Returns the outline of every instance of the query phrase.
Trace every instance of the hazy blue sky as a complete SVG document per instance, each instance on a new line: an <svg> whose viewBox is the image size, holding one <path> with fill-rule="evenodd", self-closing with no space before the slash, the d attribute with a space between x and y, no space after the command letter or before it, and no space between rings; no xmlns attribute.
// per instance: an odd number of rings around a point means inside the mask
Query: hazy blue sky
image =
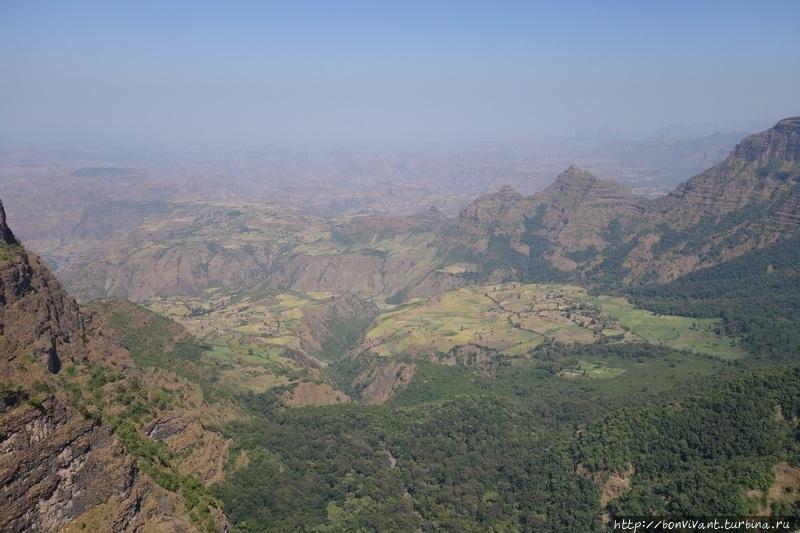
<svg viewBox="0 0 800 533"><path fill-rule="evenodd" d="M774 120L800 113L800 0L583 2L487 1L287 1L28 1L0 0L0 138L100 140L117 144L249 144L507 140L570 135L579 127L643 131L674 123L689 124L759 119Z"/></svg>

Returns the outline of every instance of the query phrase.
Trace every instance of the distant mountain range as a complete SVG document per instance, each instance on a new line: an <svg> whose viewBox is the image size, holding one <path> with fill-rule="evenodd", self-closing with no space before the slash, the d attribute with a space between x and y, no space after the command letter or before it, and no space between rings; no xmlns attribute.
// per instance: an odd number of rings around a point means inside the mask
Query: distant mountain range
<svg viewBox="0 0 800 533"><path fill-rule="evenodd" d="M446 274L448 265L455 264L484 279L569 280L595 284L618 280L633 283L666 282L703 267L709 267L798 233L798 202L797 119L785 119L770 130L745 138L726 159L660 198L645 200L613 180L601 180L573 165L543 191L526 197L505 186L498 192L483 195L462 209L457 218L447 218L434 207L429 213L405 218L358 216L347 219L323 219L284 209L243 202L212 203L118 202L85 209L67 246L58 245L44 255L53 257L63 281L80 297L123 296L141 299L157 295L187 293L211 286L267 287L350 292L378 302L400 293L423 295L465 283L464 275Z"/></svg>

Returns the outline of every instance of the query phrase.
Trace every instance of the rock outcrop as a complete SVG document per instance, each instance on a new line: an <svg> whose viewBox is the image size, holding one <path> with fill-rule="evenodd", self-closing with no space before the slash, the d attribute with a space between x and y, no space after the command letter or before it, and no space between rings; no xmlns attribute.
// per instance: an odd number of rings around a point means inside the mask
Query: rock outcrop
<svg viewBox="0 0 800 533"><path fill-rule="evenodd" d="M0 531L55 531L102 508L101 516L95 522L98 531L195 531L190 523L173 510L179 503L176 496L169 494L139 471L133 458L102 422L86 418L52 396L34 404L24 402L7 409L0 417L0 451Z"/></svg>
<svg viewBox="0 0 800 533"><path fill-rule="evenodd" d="M6 218L5 211L2 204L2 201L0 201L0 238L4 244L13 245L20 244L17 238L13 234L8 226L6 222Z"/></svg>
<svg viewBox="0 0 800 533"><path fill-rule="evenodd" d="M174 509L180 507L176 495L167 492L139 470L135 461L104 421L74 408L58 374L65 364L83 364L100 359L123 347L109 345L92 323L92 316L84 315L39 258L25 249L7 226L4 212L0 203L0 388L0 531L55 531L84 519L98 531L192 531L195 527Z"/></svg>

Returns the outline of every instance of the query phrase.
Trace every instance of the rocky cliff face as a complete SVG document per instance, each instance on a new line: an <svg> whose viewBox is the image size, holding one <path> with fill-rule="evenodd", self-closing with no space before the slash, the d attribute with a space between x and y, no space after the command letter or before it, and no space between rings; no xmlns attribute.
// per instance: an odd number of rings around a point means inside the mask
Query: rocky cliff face
<svg viewBox="0 0 800 533"><path fill-rule="evenodd" d="M800 117L781 120L773 129L745 138L724 161L676 188L672 193L652 203L645 216L652 229L640 239L628 263L634 277L655 274L660 281L667 281L694 270L713 265L796 234L800 229Z"/></svg>
<svg viewBox="0 0 800 533"><path fill-rule="evenodd" d="M56 531L73 522L77 528L92 522L95 531L195 531L190 523L174 511L179 502L175 496L169 494L138 470L134 460L106 426L97 420L87 419L51 395L41 402L9 405L0 417L0 473L0 531Z"/></svg>
<svg viewBox="0 0 800 533"><path fill-rule="evenodd" d="M792 117L780 121L771 129L764 132L747 137L733 150L732 157L742 159L749 162L766 162L774 160L780 160L792 162L800 161L800 117Z"/></svg>
<svg viewBox="0 0 800 533"><path fill-rule="evenodd" d="M92 525L97 531L192 531L192 524L173 509L178 507L177 497L158 486L138 469L136 462L103 421L80 413L71 405L59 373L66 364L83 364L99 360L122 347L110 345L94 327L91 316L84 315L38 257L21 246L8 227L0 204L0 383L0 531L55 531L71 524Z"/></svg>
<svg viewBox="0 0 800 533"><path fill-rule="evenodd" d="M733 151L729 157L705 172L682 184L669 195L654 203L650 213L655 216L662 215L674 228L684 228L695 224L705 217L720 217L755 204L763 203L766 211L773 215L783 212L788 218L776 222L794 227L791 214L797 196L796 185L800 179L800 116L780 121L773 129L747 137ZM788 202L790 208L786 208L783 204Z"/></svg>

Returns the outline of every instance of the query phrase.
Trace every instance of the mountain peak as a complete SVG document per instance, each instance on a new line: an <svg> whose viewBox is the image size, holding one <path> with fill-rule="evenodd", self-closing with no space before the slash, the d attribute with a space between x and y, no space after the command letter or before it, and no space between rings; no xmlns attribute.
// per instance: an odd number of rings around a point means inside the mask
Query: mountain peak
<svg viewBox="0 0 800 533"><path fill-rule="evenodd" d="M731 156L751 162L764 162L772 160L795 161L800 161L800 116L783 119L772 128L760 133L749 136L736 146Z"/></svg>
<svg viewBox="0 0 800 533"><path fill-rule="evenodd" d="M792 117L780 120L773 129L777 131L800 131L800 116Z"/></svg>
<svg viewBox="0 0 800 533"><path fill-rule="evenodd" d="M509 185L504 185L496 192L483 194L474 201L477 202L501 202L519 200L523 199L525 197L517 192Z"/></svg>
<svg viewBox="0 0 800 533"><path fill-rule="evenodd" d="M515 198L521 198L522 196L517 192L509 185L503 185L498 192L492 195L496 197Z"/></svg>
<svg viewBox="0 0 800 533"><path fill-rule="evenodd" d="M574 197L583 199L588 196L598 199L608 199L612 198L621 199L631 197L631 192L614 180L601 180L589 171L583 170L576 165L572 165L560 174L552 184L541 193L540 197L550 202L557 202L558 197Z"/></svg>
<svg viewBox="0 0 800 533"><path fill-rule="evenodd" d="M565 183L587 185L597 182L599 180L589 171L585 171L576 165L574 164L568 167L565 171L558 175L553 185L560 182Z"/></svg>
<svg viewBox="0 0 800 533"><path fill-rule="evenodd" d="M13 233L7 225L6 220L6 215L3 207L2 200L0 200L0 239L2 239L2 242L6 244L19 244L19 240L15 237Z"/></svg>
<svg viewBox="0 0 800 533"><path fill-rule="evenodd" d="M561 174L578 175L579 175L583 173L583 171L576 164L572 164Z"/></svg>

